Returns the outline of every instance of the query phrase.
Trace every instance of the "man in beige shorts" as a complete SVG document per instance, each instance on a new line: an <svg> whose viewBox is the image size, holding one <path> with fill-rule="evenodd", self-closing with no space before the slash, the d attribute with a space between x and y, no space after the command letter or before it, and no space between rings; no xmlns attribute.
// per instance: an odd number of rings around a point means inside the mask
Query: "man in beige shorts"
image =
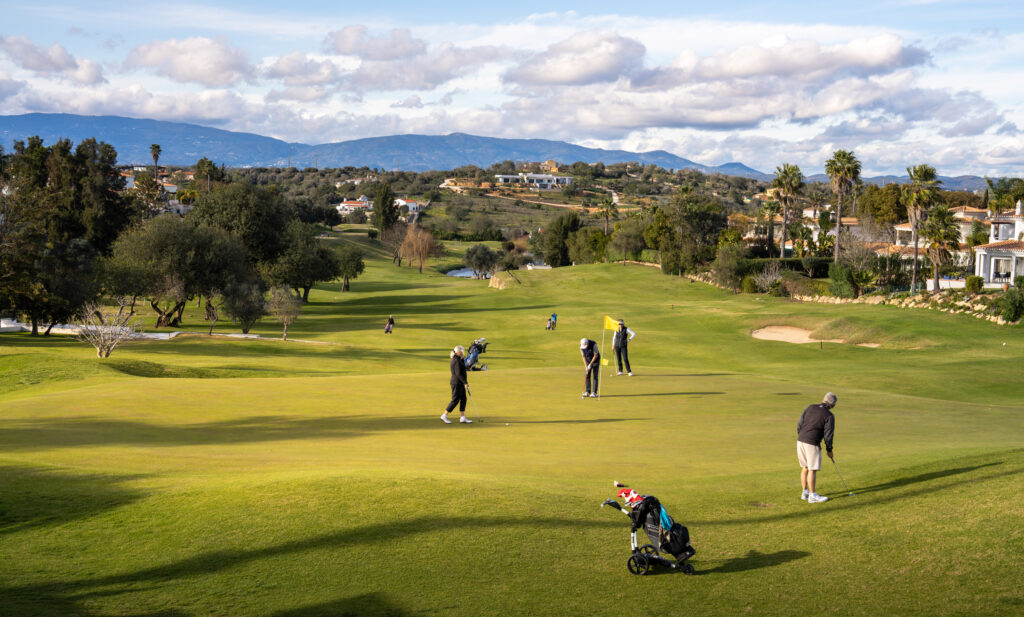
<svg viewBox="0 0 1024 617"><path fill-rule="evenodd" d="M829 498L816 493L816 472L821 468L821 452L820 443L824 441L826 452L830 459L833 458L834 416L831 410L837 402L837 396L831 392L825 395L821 404L811 405L805 409L798 423L798 438L797 447L798 461L801 467L802 500L812 503L826 502Z"/></svg>

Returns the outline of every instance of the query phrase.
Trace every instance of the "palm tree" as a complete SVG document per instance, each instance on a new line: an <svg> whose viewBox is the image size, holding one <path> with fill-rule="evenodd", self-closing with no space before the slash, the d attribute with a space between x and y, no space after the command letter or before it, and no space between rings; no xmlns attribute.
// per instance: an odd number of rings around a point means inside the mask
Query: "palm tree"
<svg viewBox="0 0 1024 617"><path fill-rule="evenodd" d="M154 162L154 173L153 175L154 179L159 181L158 168L158 161L161 154L162 150L159 144L151 144L150 149L151 156Z"/></svg>
<svg viewBox="0 0 1024 617"><path fill-rule="evenodd" d="M778 201L772 200L766 200L762 205L761 209L766 218L767 230L767 241L766 245L768 255L770 256L773 248L774 234L774 218L781 210L781 205Z"/></svg>
<svg viewBox="0 0 1024 617"><path fill-rule="evenodd" d="M952 251L959 248L960 236L960 230L956 219L945 205L938 205L930 213L924 225L922 231L927 241L926 252L932 263L933 271L934 291L939 291L939 266L949 261Z"/></svg>
<svg viewBox="0 0 1024 617"><path fill-rule="evenodd" d="M771 187L777 189L776 194L781 204L782 210L782 236L780 250L780 258L785 258L785 247L789 223L789 213L797 196L803 192L804 186L802 173L797 165L785 163L780 167L776 168L775 176L771 182Z"/></svg>
<svg viewBox="0 0 1024 617"><path fill-rule="evenodd" d="M604 232L607 237L608 231L609 219L618 219L618 210L611 197L605 197L598 203L597 207L600 215L604 220Z"/></svg>
<svg viewBox="0 0 1024 617"><path fill-rule="evenodd" d="M798 222L790 229L790 234L793 239L796 256L801 258L804 257L808 246L813 243L812 231L804 224Z"/></svg>
<svg viewBox="0 0 1024 617"><path fill-rule="evenodd" d="M906 169L911 182L904 187L904 199L906 203L909 221L912 228L912 239L914 250L914 256L912 268L912 274L911 293L915 293L917 288L918 266L918 238L919 228L928 211L932 209L938 200L938 185L942 183L938 180L935 168L926 164L922 164Z"/></svg>
<svg viewBox="0 0 1024 617"><path fill-rule="evenodd" d="M861 164L851 151L837 150L825 164L825 170L831 181L831 187L837 198L837 205L835 209L835 235L834 262L838 262L839 252L839 235L841 227L842 210L844 197L851 192L853 184L860 179Z"/></svg>

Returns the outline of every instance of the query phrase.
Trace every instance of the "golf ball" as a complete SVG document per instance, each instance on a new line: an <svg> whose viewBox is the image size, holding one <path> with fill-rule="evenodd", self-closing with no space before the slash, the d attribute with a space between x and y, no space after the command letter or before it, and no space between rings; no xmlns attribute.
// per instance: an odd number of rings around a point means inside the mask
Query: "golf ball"
<svg viewBox="0 0 1024 617"><path fill-rule="evenodd" d="M510 424L508 423L504 424L507 426L510 426Z"/></svg>

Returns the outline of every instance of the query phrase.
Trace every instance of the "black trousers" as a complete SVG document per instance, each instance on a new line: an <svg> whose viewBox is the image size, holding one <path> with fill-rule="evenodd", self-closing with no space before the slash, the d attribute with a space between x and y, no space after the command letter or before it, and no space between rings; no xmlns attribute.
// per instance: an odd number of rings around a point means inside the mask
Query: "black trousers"
<svg viewBox="0 0 1024 617"><path fill-rule="evenodd" d="M446 406L446 413L451 412L458 403L460 413L465 412L467 401L467 395L465 385L461 383L451 384L452 392L451 402Z"/></svg>
<svg viewBox="0 0 1024 617"><path fill-rule="evenodd" d="M618 370L619 373L623 372L623 363L625 363L626 372L631 372L628 356L628 347L616 347L614 348Z"/></svg>
<svg viewBox="0 0 1024 617"><path fill-rule="evenodd" d="M598 390L598 378L600 370L600 358L597 358L591 368L587 371L585 379L585 386L584 391L596 394ZM591 389L591 379L593 385Z"/></svg>

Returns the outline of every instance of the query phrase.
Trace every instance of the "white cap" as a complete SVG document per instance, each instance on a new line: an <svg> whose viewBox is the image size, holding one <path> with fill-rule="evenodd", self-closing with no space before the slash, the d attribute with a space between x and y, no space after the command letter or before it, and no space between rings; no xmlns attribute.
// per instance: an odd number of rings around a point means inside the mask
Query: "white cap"
<svg viewBox="0 0 1024 617"><path fill-rule="evenodd" d="M581 349L585 349L587 347L588 339L583 337L580 341L580 347Z"/></svg>

